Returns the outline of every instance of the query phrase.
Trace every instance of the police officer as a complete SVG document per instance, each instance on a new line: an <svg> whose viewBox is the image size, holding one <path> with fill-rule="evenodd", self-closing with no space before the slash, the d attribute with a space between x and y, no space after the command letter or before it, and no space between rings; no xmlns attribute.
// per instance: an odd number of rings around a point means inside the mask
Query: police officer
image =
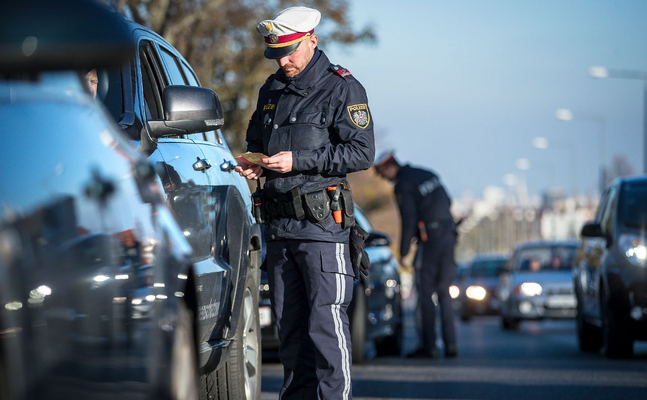
<svg viewBox="0 0 647 400"><path fill-rule="evenodd" d="M319 48L314 29L321 19L319 11L304 7L291 7L281 12L274 19L261 21L256 28L265 38L265 57L276 60L279 68L261 87L256 109L250 121L247 132L248 152L266 154L256 165L241 161L235 170L249 179L267 178L263 188L266 216L267 263L272 309L278 327L280 342L279 357L284 366L284 381L279 399L330 399L339 400L351 398L351 348L347 308L352 297L354 276L348 249L349 231L347 222L338 223L331 209L339 208L339 201L333 204L334 194L348 173L370 168L374 158L373 125L364 88L347 69L331 63ZM345 197L344 219L352 210L352 201Z"/></svg>
<svg viewBox="0 0 647 400"><path fill-rule="evenodd" d="M397 161L392 151L387 151L376 159L375 168L381 176L395 184L394 191L401 216L401 242L400 249L402 266L409 251L412 238L418 237L419 250L416 262L416 286L418 294L418 308L421 318L421 332L422 346L409 356L416 357L438 357L435 328L436 311L433 297L435 292L440 307L445 357L456 357L456 338L452 302L449 292L449 287L455 276L454 248L456 240L456 228L450 210L451 201L437 175L430 171L405 165L401 166Z"/></svg>

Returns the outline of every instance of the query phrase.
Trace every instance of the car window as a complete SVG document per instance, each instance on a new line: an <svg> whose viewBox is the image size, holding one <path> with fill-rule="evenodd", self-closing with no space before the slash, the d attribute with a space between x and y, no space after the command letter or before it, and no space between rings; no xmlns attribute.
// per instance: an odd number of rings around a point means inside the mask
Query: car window
<svg viewBox="0 0 647 400"><path fill-rule="evenodd" d="M618 207L619 212L618 213L619 222L625 226L644 229L647 224L647 182L633 182L631 183L626 183L623 188Z"/></svg>
<svg viewBox="0 0 647 400"><path fill-rule="evenodd" d="M179 62L177 58L166 49L160 46L160 55L164 62L166 66L169 80L171 85L187 85L188 83L180 69Z"/></svg>
<svg viewBox="0 0 647 400"><path fill-rule="evenodd" d="M606 204L608 199L609 189L606 189L601 196L597 211L596 210L595 222L600 223L602 219L602 215Z"/></svg>
<svg viewBox="0 0 647 400"><path fill-rule="evenodd" d="M197 79L193 72L191 70L185 63L181 62L181 66L184 72L184 74L188 81L188 84L192 86L200 86L200 84Z"/></svg>
<svg viewBox="0 0 647 400"><path fill-rule="evenodd" d="M147 120L154 119L163 119L162 96L162 89L166 86L163 80L160 67L151 42L143 41L140 47L140 66L142 79L144 100L144 106Z"/></svg>
<svg viewBox="0 0 647 400"><path fill-rule="evenodd" d="M618 192L617 187L610 187L609 193L607 201L605 205L600 224L602 229L602 232L606 235L612 235L615 218L615 211L618 195L617 197Z"/></svg>
<svg viewBox="0 0 647 400"><path fill-rule="evenodd" d="M556 271L563 270L571 270L572 262L577 250L577 246L543 246L541 247L532 247L521 249L515 259L514 270L525 272Z"/></svg>
<svg viewBox="0 0 647 400"><path fill-rule="evenodd" d="M97 93L96 98L100 100L105 106L115 121L119 121L124 111L123 98L123 90L121 73L121 69L117 68L113 68L109 69L96 69L98 83L97 84Z"/></svg>
<svg viewBox="0 0 647 400"><path fill-rule="evenodd" d="M493 260L478 260L474 261L471 265L471 269L470 276L478 278L487 277L497 277L502 269L504 268L507 260L503 259L495 259Z"/></svg>

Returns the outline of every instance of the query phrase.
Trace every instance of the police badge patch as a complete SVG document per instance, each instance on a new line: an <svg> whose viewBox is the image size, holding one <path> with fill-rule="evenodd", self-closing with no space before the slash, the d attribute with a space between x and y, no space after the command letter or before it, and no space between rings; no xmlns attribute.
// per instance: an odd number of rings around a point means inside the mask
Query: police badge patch
<svg viewBox="0 0 647 400"><path fill-rule="evenodd" d="M352 105L347 107L351 120L354 124L360 128L365 129L369 125L370 119L370 115L367 104L358 104Z"/></svg>

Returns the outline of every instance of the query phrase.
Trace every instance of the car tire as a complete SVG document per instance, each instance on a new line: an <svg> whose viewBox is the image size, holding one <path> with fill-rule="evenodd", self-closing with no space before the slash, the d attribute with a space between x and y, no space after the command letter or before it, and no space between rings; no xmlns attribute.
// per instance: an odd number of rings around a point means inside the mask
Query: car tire
<svg viewBox="0 0 647 400"><path fill-rule="evenodd" d="M261 334L258 307L257 286L253 277L248 274L244 295L235 338L232 342L229 357L223 367L204 376L200 395L200 399L237 400L259 400L261 393Z"/></svg>
<svg viewBox="0 0 647 400"><path fill-rule="evenodd" d="M398 356L402 354L404 335L403 332L402 312L401 308L399 313L400 317L400 321L396 325L393 334L384 338L376 344L376 351L378 356Z"/></svg>
<svg viewBox="0 0 647 400"><path fill-rule="evenodd" d="M608 358L631 358L633 355L633 340L627 330L626 321L623 321L622 317L615 312L611 306L609 296L605 290L602 294L602 305L601 309L602 313L603 333L602 354Z"/></svg>
<svg viewBox="0 0 647 400"><path fill-rule="evenodd" d="M366 312L367 308L366 303L366 296L362 285L359 284L354 287L353 299L351 303L349 316L352 353L352 362L355 364L360 364L365 361L366 341L366 330L367 316Z"/></svg>
<svg viewBox="0 0 647 400"><path fill-rule="evenodd" d="M581 352L599 352L602 346L603 342L601 333L598 327L595 326L586 322L581 305L583 303L578 299L576 322L579 348Z"/></svg>
<svg viewBox="0 0 647 400"><path fill-rule="evenodd" d="M193 400L197 398L199 393L198 384L197 353L193 320L193 315L183 300L178 303L177 324L173 340L171 353L170 376L169 382L170 388L170 398L174 400Z"/></svg>

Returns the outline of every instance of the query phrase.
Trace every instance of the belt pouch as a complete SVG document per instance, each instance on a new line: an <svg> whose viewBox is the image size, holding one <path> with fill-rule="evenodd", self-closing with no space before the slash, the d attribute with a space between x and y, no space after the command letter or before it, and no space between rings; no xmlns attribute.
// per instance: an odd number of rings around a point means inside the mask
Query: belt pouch
<svg viewBox="0 0 647 400"><path fill-rule="evenodd" d="M301 191L299 187L297 187L291 190L292 199L292 203L294 210L294 216L296 220L300 221L304 219L306 215L303 206L301 197Z"/></svg>
<svg viewBox="0 0 647 400"><path fill-rule="evenodd" d="M351 190L348 182L344 180L340 182L342 188L341 192L343 215L342 228L347 229L355 225L354 212L354 203Z"/></svg>
<svg viewBox="0 0 647 400"><path fill-rule="evenodd" d="M305 212L309 219L313 222L322 222L330 216L331 212L330 208L329 199L327 195L324 190L320 190L303 195L306 204L306 208Z"/></svg>

